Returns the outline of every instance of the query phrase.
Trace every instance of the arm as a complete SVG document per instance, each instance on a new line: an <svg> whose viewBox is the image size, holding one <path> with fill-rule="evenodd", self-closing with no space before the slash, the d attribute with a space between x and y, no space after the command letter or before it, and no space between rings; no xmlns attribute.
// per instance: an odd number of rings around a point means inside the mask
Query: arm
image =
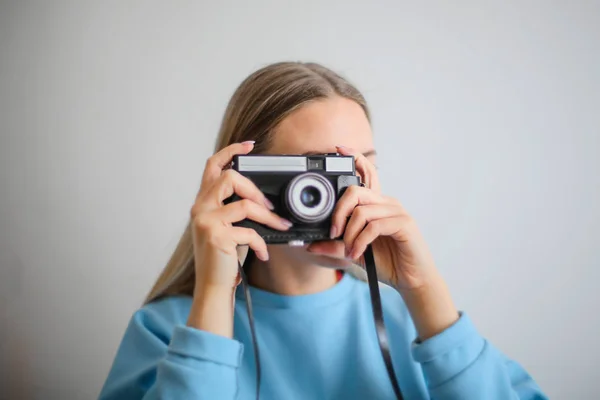
<svg viewBox="0 0 600 400"><path fill-rule="evenodd" d="M104 399L137 399L184 398L235 399L237 390L237 370L240 366L243 347L239 342L216 334L181 325L175 327L151 306L136 312L127 329L99 398Z"/></svg>
<svg viewBox="0 0 600 400"><path fill-rule="evenodd" d="M356 150L338 147L341 154L354 156L357 170L368 187L350 186L337 204L332 220L332 233L342 232L347 256L358 260L370 243L373 247L378 275L397 289L403 297L422 343L415 344L412 357L421 364L432 399L475 399L498 400L515 399L529 400L546 398L525 371L515 363L507 360L478 334L466 316L460 316L453 303L448 290L437 270L432 256L414 220L397 200L381 194L375 167L366 157ZM322 247L313 246L313 251L323 251Z"/></svg>
<svg viewBox="0 0 600 400"><path fill-rule="evenodd" d="M458 399L463 400L476 399L497 400L542 400L547 398L535 382L519 364L508 359L481 336L477 331L467 315L463 314L457 319L451 320L453 307L442 280L438 285L416 292L403 294L420 338L426 340L414 342L412 351L413 357L422 367L431 397L442 400Z"/></svg>
<svg viewBox="0 0 600 400"><path fill-rule="evenodd" d="M260 190L248 179L231 169L223 171L235 154L247 154L253 149L254 141L231 144L208 159L202 180L202 184L191 211L190 229L192 234L195 279L193 302L188 315L180 315L175 321L188 321L186 326L165 322L166 318L182 310L164 309L159 313L160 305L151 304L135 314L128 328L100 397L102 399L140 399L171 398L234 399L237 392L237 371L241 363L242 345L233 339L233 294L238 282L238 246L246 245L253 250L258 258L264 261L269 258L265 241L252 229L233 226L235 222L248 219L281 231L289 229L291 224L271 211L273 207ZM242 200L223 205L224 200L236 193Z"/></svg>

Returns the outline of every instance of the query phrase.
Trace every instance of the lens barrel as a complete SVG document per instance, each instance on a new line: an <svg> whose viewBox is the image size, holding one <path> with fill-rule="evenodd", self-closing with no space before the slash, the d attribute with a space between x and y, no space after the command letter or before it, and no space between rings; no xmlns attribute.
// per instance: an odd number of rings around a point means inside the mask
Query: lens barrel
<svg viewBox="0 0 600 400"><path fill-rule="evenodd" d="M293 217L298 220L305 223L317 223L326 219L332 213L335 203L335 191L330 181L322 175L316 173L308 172L297 176L292 179L288 185L284 197L286 206Z"/></svg>

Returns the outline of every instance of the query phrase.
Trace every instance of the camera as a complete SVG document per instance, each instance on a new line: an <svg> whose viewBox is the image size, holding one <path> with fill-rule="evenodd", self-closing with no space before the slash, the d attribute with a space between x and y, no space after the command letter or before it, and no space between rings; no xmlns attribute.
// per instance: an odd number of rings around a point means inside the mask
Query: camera
<svg viewBox="0 0 600 400"><path fill-rule="evenodd" d="M251 180L275 206L273 212L291 221L294 225L287 231L279 231L247 219L233 225L252 228L269 244L299 244L328 239L331 225L331 216L336 204L347 188L352 185L360 185L360 178L356 173L354 157L335 153L304 156L300 155L238 155L233 158L231 168ZM234 194L226 203L240 200L240 197Z"/></svg>

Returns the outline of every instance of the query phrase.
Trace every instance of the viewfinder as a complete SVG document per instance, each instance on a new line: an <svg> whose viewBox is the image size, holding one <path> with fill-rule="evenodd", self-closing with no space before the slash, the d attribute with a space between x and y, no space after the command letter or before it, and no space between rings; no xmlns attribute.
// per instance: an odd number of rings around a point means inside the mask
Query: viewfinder
<svg viewBox="0 0 600 400"><path fill-rule="evenodd" d="M323 170L324 168L323 158L308 158L308 170Z"/></svg>

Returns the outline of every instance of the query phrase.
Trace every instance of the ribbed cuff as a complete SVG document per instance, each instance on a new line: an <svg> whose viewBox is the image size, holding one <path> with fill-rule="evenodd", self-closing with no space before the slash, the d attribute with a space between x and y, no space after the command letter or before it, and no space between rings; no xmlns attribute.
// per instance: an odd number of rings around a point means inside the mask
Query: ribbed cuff
<svg viewBox="0 0 600 400"><path fill-rule="evenodd" d="M464 313L460 313L460 318L451 326L439 334L420 343L413 343L412 350L413 359L421 364L430 387L434 387L445 382L464 370L473 362L475 361L483 349L485 342L478 332L468 316Z"/></svg>
<svg viewBox="0 0 600 400"><path fill-rule="evenodd" d="M169 353L175 354L186 357L192 357L201 360L217 363L235 368L240 367L243 351L243 345L238 341L208 332L185 326L176 326L168 349Z"/></svg>

